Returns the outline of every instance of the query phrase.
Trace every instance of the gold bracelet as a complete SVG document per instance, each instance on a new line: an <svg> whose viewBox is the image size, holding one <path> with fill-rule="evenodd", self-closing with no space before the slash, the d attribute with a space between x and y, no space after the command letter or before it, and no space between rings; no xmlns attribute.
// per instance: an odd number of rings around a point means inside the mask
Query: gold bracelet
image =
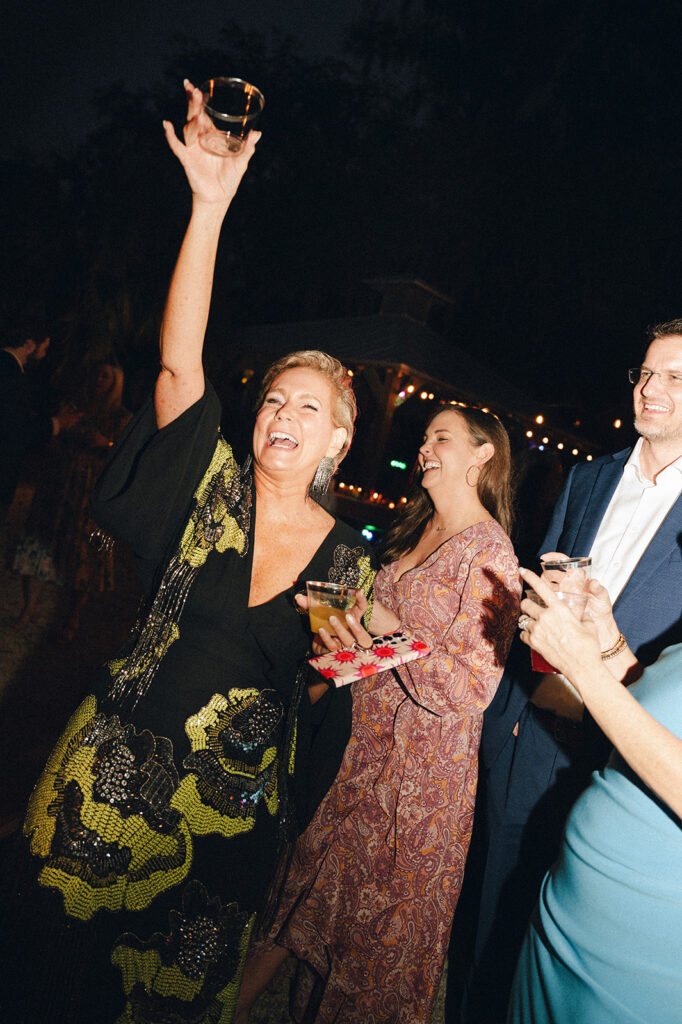
<svg viewBox="0 0 682 1024"><path fill-rule="evenodd" d="M604 661L612 659L621 653L627 646L627 642L625 636L620 631L616 642L612 647L601 653L601 659Z"/></svg>

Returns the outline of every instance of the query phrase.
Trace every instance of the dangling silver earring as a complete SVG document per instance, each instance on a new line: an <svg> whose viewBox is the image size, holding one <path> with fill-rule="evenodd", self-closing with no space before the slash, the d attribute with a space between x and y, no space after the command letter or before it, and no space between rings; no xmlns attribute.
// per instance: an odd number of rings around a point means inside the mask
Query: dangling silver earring
<svg viewBox="0 0 682 1024"><path fill-rule="evenodd" d="M321 459L309 488L309 495L316 500L321 497L327 492L336 467L336 462L332 457L326 456Z"/></svg>

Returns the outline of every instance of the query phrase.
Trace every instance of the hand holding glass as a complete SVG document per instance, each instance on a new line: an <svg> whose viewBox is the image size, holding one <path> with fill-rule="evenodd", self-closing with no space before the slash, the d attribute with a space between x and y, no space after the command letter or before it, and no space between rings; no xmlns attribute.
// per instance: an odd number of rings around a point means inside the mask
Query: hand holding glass
<svg viewBox="0 0 682 1024"><path fill-rule="evenodd" d="M589 595L588 591L578 592L573 592L557 589L555 597L571 610L578 620L582 620L584 615ZM533 671L556 674L558 670L543 658L538 652L531 648L531 666ZM527 589L524 596L538 604L544 607L545 603L533 589Z"/></svg>
<svg viewBox="0 0 682 1024"><path fill-rule="evenodd" d="M357 594L356 589L342 585L318 581L307 581L306 585L308 600L308 609L310 620L311 630L316 634L321 627L328 631L332 636L336 636L335 630L328 620L332 615L342 619L346 612L355 605Z"/></svg>
<svg viewBox="0 0 682 1024"><path fill-rule="evenodd" d="M208 79L200 88L204 99L204 111L203 126L198 134L201 147L218 156L233 156L239 153L250 130L255 127L256 120L262 111L265 101L262 93L254 86L240 78L226 77Z"/></svg>

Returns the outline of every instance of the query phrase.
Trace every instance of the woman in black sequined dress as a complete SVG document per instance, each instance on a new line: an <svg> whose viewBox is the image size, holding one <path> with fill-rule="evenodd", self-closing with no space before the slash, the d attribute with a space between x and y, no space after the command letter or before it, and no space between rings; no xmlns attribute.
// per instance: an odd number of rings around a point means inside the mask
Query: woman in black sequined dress
<svg viewBox="0 0 682 1024"><path fill-rule="evenodd" d="M103 669L60 739L31 797L23 831L23 853L9 871L3 956L3 1021L62 1024L227 1024L232 1020L245 954L274 872L284 809L297 805L302 824L333 779L351 726L348 692L310 693L297 671L311 644L308 620L297 613L293 595L309 579L331 579L371 591L373 567L359 535L329 515L312 497L309 489L338 465L350 443L356 406L344 367L321 352L296 353L281 360L266 374L253 436L253 457L241 469L219 431L220 404L202 369L202 350L220 227L258 140L253 132L239 156L222 159L198 146L202 94L187 84L189 106L184 145L166 123L168 144L184 166L193 194L192 213L171 284L161 332L161 368L154 396L129 423L99 482L93 506L99 525L131 546L150 600L127 647Z"/></svg>

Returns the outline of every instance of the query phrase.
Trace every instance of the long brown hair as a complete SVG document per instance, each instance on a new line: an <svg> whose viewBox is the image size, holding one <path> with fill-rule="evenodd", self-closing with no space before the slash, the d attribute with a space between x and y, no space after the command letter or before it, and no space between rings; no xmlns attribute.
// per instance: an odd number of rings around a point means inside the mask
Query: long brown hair
<svg viewBox="0 0 682 1024"><path fill-rule="evenodd" d="M509 438L506 429L496 416L476 408L463 406L456 409L440 409L429 418L426 428L440 412L449 411L455 412L463 417L467 425L472 446L477 447L489 442L494 446L494 454L481 468L477 484L478 500L509 535L513 526L512 492L511 485L511 455ZM381 561L387 563L396 560L416 545L426 524L434 512L434 505L428 493L421 485L422 470L417 466L407 502L396 518L387 532L382 549Z"/></svg>

